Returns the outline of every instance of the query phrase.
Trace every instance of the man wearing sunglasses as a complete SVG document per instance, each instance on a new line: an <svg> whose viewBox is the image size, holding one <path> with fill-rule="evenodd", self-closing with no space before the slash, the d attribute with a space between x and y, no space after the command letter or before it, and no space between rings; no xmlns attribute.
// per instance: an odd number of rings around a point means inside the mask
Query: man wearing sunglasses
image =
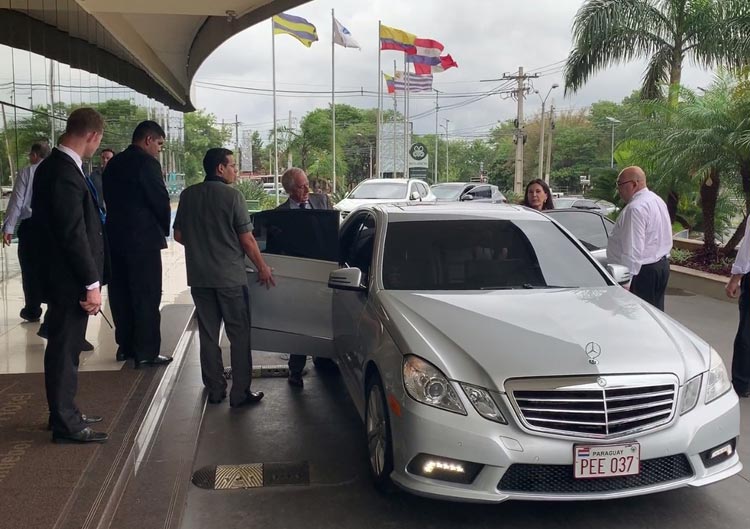
<svg viewBox="0 0 750 529"><path fill-rule="evenodd" d="M665 293L669 277L669 264L668 259L672 246L671 220L665 203L658 195L647 188L646 175L640 167L634 166L623 169L617 178L617 189L626 206L618 217L607 247L608 261L627 267L631 273L632 279L628 288L634 294L663 311Z"/></svg>

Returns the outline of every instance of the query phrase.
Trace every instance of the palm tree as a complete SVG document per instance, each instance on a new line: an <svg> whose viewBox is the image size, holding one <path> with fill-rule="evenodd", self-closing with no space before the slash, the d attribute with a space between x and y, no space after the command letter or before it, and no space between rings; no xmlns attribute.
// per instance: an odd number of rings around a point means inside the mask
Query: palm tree
<svg viewBox="0 0 750 529"><path fill-rule="evenodd" d="M641 93L643 99L656 99L662 97L662 85L669 83L669 104L676 105L684 60L689 59L699 66L711 68L721 65L733 67L747 63L750 58L750 3L746 0L586 0L576 15L573 27L573 46L565 66L565 92L574 92L581 88L593 73L612 65L647 58L649 63L644 75Z"/></svg>

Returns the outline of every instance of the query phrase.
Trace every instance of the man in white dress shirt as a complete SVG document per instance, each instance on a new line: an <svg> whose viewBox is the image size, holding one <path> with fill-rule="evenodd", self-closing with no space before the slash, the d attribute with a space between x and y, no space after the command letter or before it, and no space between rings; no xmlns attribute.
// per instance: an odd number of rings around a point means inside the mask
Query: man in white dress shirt
<svg viewBox="0 0 750 529"><path fill-rule="evenodd" d="M739 310L740 314L738 330L734 342L734 351L732 363L732 383L739 396L745 398L750 397L750 222L747 222L743 240L732 268L732 276L726 287L727 296L731 298L739 298Z"/></svg>
<svg viewBox="0 0 750 529"><path fill-rule="evenodd" d="M42 313L41 303L42 299L40 283L34 272L35 263L38 259L32 254L32 246L29 241L32 189L34 176L37 166L50 154L50 146L45 142L37 142L32 145L28 157L30 165L20 170L14 184L6 211L5 219L2 226L3 236L3 245L10 245L18 223L18 257L21 273L25 304L20 313L21 318L30 322L38 321Z"/></svg>
<svg viewBox="0 0 750 529"><path fill-rule="evenodd" d="M646 175L640 167L632 166L622 170L617 179L617 187L621 198L627 205L618 217L608 244L607 253L609 262L626 266L631 273L632 279L628 288L634 294L663 311L665 293L669 277L669 266L668 257L672 247L671 220L665 203L658 195L647 188Z"/></svg>

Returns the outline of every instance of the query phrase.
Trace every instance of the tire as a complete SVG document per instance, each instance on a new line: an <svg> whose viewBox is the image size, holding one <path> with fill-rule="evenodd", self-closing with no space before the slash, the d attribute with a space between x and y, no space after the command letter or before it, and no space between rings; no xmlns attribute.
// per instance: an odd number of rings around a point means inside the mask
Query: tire
<svg viewBox="0 0 750 529"><path fill-rule="evenodd" d="M383 493L393 493L396 488L390 477L393 467L393 449L388 409L382 382L379 376L376 372L369 378L366 388L366 400L365 421L366 439L370 472L376 489Z"/></svg>

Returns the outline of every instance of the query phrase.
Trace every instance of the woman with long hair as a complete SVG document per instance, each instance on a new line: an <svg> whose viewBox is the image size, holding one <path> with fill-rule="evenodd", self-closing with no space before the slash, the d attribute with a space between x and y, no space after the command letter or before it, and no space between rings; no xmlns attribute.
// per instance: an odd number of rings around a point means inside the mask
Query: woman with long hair
<svg viewBox="0 0 750 529"><path fill-rule="evenodd" d="M534 179L529 182L525 189L524 197L522 201L522 205L540 211L554 209L552 194L548 185L543 179Z"/></svg>

